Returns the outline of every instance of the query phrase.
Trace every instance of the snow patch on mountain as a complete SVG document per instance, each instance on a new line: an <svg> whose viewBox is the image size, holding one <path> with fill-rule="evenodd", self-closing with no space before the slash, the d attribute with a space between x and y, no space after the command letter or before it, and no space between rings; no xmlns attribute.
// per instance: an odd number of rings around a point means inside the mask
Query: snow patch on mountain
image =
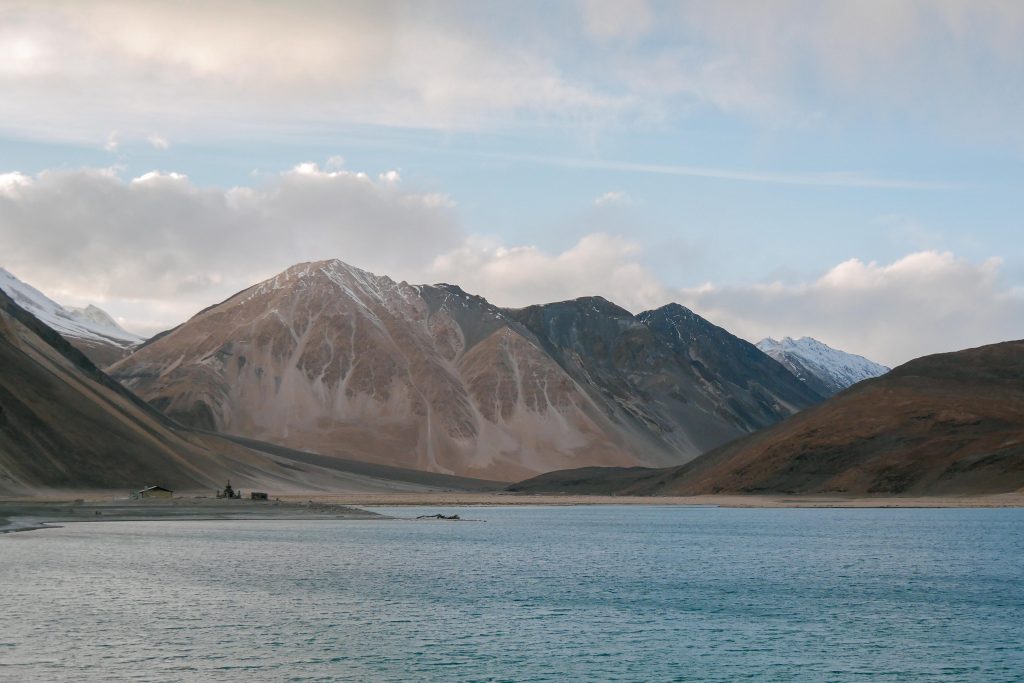
<svg viewBox="0 0 1024 683"><path fill-rule="evenodd" d="M795 340L789 336L779 340L768 337L755 344L759 349L779 362L800 379L825 396L833 395L859 382L883 375L891 369L861 356L835 349L813 338L807 336Z"/></svg>
<svg viewBox="0 0 1024 683"><path fill-rule="evenodd" d="M82 308L66 307L50 299L40 291L20 280L5 269L0 268L0 288L18 304L63 336L85 341L112 344L121 348L128 348L142 342L143 338L126 331L107 313L93 304Z"/></svg>

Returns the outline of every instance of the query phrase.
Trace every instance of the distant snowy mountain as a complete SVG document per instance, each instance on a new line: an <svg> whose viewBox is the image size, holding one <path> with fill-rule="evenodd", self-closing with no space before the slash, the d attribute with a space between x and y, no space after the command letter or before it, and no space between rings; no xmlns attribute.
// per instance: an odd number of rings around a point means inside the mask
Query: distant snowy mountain
<svg viewBox="0 0 1024 683"><path fill-rule="evenodd" d="M92 304L83 308L65 307L50 299L41 292L0 267L0 288L18 304L59 333L101 367L105 366L127 355L134 346L142 342L143 338L128 332L118 325L110 315Z"/></svg>
<svg viewBox="0 0 1024 683"><path fill-rule="evenodd" d="M888 372L889 368L858 355L851 354L831 347L811 337L803 337L797 340L787 337L779 341L769 337L757 343L759 349L779 362L808 386L824 396L831 396L861 381L880 376Z"/></svg>

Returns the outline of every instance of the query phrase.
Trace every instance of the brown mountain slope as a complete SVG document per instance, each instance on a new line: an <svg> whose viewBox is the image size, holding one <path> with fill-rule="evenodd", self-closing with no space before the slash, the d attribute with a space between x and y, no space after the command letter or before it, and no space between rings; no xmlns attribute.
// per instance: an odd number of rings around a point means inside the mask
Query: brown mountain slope
<svg viewBox="0 0 1024 683"><path fill-rule="evenodd" d="M694 322L652 311L650 324L605 301L591 298L518 310L501 309L452 285L414 286L369 273L335 260L298 265L202 312L184 324L146 344L110 370L113 376L166 414L183 423L320 453L450 474L508 480L581 464L666 466L684 462L705 451L820 400L767 355L719 329L705 341L703 332L683 342L675 323L693 328ZM747 377L718 377L723 364L712 348L734 348L746 355L736 365Z"/></svg>
<svg viewBox="0 0 1024 683"><path fill-rule="evenodd" d="M317 463L300 454L264 452L260 444L236 444L217 435L196 433L176 425L98 370L83 354L0 291L0 494L24 494L46 490L127 489L155 483L181 490L212 490L229 478L237 485L266 488L277 492L323 490L414 490L450 486L457 489L475 488L473 481L421 481L422 473L367 469L362 463Z"/></svg>
<svg viewBox="0 0 1024 683"><path fill-rule="evenodd" d="M336 261L300 265L202 312L110 369L116 378L170 416L183 423L325 454L423 470L509 480L554 467L571 466L582 447L595 462L611 465L631 463L623 446L606 437L608 420L585 394L497 309L458 290L417 287L373 275Z"/></svg>
<svg viewBox="0 0 1024 683"><path fill-rule="evenodd" d="M771 427L722 447L682 467L657 470L630 469L582 470L553 473L513 486L520 491L560 491L649 495L683 495L717 493L961 494L1016 491L1024 487L1024 340L916 359L877 379L863 382L825 402Z"/></svg>

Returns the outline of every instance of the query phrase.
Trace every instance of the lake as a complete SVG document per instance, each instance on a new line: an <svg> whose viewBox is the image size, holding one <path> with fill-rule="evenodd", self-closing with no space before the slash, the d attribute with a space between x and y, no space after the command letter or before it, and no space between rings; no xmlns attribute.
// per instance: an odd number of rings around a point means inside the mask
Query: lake
<svg viewBox="0 0 1024 683"><path fill-rule="evenodd" d="M0 680L281 681L858 681L1024 681L1024 509L731 509L660 506L588 507L374 508L389 515L456 513L481 522L371 521L118 522L69 524L65 528L0 536Z"/></svg>

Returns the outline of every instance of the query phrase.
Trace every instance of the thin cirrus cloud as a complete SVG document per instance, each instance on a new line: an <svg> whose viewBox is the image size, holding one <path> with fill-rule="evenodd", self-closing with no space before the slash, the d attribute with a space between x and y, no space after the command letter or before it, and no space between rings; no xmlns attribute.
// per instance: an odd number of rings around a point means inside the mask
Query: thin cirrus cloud
<svg viewBox="0 0 1024 683"><path fill-rule="evenodd" d="M599 40L634 40L649 32L653 25L655 19L653 10L647 0L578 0L577 4L583 23L584 29L588 35Z"/></svg>
<svg viewBox="0 0 1024 683"><path fill-rule="evenodd" d="M541 165L647 174L696 177L730 181L787 185L798 185L828 187L916 190L944 190L959 189L959 185L951 183L880 177L852 171L825 171L814 173L799 173L765 172L715 167L672 164L658 164L624 161L531 155L507 155L500 155L503 159Z"/></svg>
<svg viewBox="0 0 1024 683"><path fill-rule="evenodd" d="M0 5L0 84L6 93L2 129L26 134L102 141L112 127L125 139L144 139L155 129L177 140L196 135L288 135L304 124L363 124L434 129L504 128L524 123L646 125L681 118L703 108L798 127L876 114L949 124L1012 137L1022 110L1019 98L1024 62L1018 43L1024 30L1024 4L1006 1L907 0L821 3L808 0L657 3L585 0L569 5L507 6L422 2L316 3L298 12L283 4L233 0L210 3L166 3L116 0L35 2L11 0Z"/></svg>
<svg viewBox="0 0 1024 683"><path fill-rule="evenodd" d="M677 301L753 342L765 336L806 335L892 365L916 356L1024 336L1024 295L1004 283L998 258L973 263L948 252L919 251L886 264L851 259L827 269L815 280L793 283L769 282L739 287L713 283L686 288L670 287L646 265L643 246L621 235L592 232L560 252L465 233L452 200L444 195L407 188L398 173L369 174L304 163L255 185L226 188L199 187L183 174L156 171L125 180L112 169L49 171L33 176L15 173L0 175L0 249L7 269L64 304L100 303L133 330L147 335L181 322L191 314L295 263L337 257L361 268L413 282L451 281L500 305L518 306L598 294L635 312Z"/></svg>
<svg viewBox="0 0 1024 683"><path fill-rule="evenodd" d="M115 125L123 137L145 139L153 127L179 137L229 132L234 136L270 131L283 136L305 123L354 123L421 128L475 128L528 115L573 120L613 115L630 101L628 95L614 93L563 73L554 57L524 49L483 31L487 24L428 3L315 4L298 13L283 5L235 0L196 4L114 1L33 3L14 0L0 8L0 83L8 94L2 127L22 134L88 139Z"/></svg>
<svg viewBox="0 0 1024 683"><path fill-rule="evenodd" d="M628 193L621 191L608 191L603 193L594 199L594 205L598 207L615 206L625 206L632 203L632 199Z"/></svg>

